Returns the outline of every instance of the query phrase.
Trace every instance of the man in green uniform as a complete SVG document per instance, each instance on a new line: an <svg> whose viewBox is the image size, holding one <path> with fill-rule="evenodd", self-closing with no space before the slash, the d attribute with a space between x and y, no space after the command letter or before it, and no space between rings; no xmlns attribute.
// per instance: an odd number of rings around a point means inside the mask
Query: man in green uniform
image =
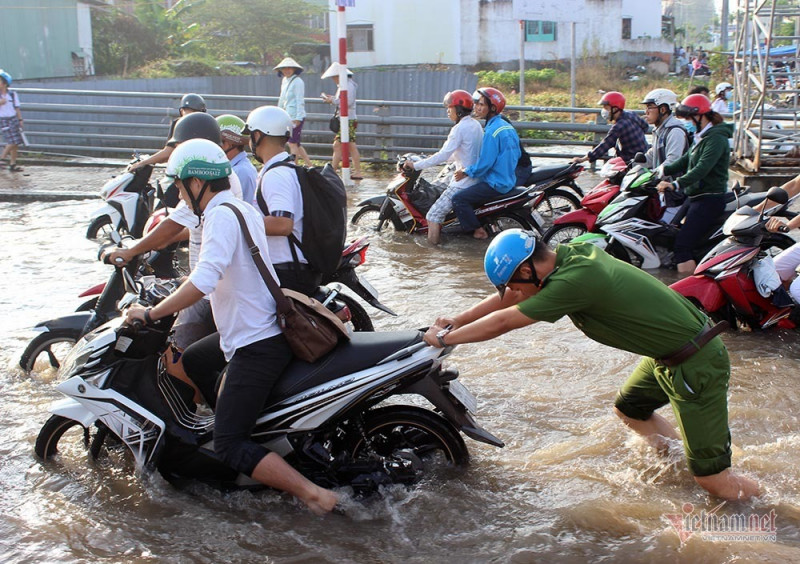
<svg viewBox="0 0 800 564"><path fill-rule="evenodd" d="M581 243L558 246L555 252L540 243L532 232L508 229L497 236L486 251L485 271L499 292L453 318L439 318L424 336L428 344L440 347L488 340L512 330L540 321L554 322L565 315L590 338L600 343L645 356L617 394L614 411L631 429L645 437L655 448L664 449L667 439L678 439L675 429L654 410L670 403L679 425L689 467L697 483L713 495L727 499L747 499L760 493L757 482L731 472L730 432L728 427L727 396L730 367L727 351L718 334L722 327L712 326L706 317L687 300L645 272L611 257L594 245Z"/></svg>

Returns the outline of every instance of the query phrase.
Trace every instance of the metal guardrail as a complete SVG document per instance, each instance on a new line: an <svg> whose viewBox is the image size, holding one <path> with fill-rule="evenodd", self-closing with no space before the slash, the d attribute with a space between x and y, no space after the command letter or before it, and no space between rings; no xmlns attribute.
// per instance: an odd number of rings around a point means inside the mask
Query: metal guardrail
<svg viewBox="0 0 800 564"><path fill-rule="evenodd" d="M21 107L25 115L26 135L30 143L25 150L33 153L64 152L79 155L109 156L140 152L151 153L160 149L165 141L170 121L178 115L176 107L181 94L165 92L143 92L41 88L23 88L15 89L23 95ZM429 153L439 149L453 124L447 118L393 115L399 109L406 113L415 109L427 114L444 113L440 103L379 100L358 100L358 147L364 162L393 163L395 154L408 152ZM544 114L599 115L599 108L508 106L505 112L524 118L513 123L518 131L583 134L577 139L543 139L520 136L532 157L569 158L585 153L536 151L541 146L593 146L610 126L593 122L525 121L526 114ZM330 145L334 134L326 129L332 112L329 106L318 99L306 98L307 113L303 137L309 155L316 160L330 160ZM218 94L204 95L212 115L230 113L245 118L250 109L265 104L277 104L277 97ZM154 101L170 100L169 106L124 104L132 99ZM92 98L111 98L115 103L92 104ZM69 103L49 101L66 98Z"/></svg>

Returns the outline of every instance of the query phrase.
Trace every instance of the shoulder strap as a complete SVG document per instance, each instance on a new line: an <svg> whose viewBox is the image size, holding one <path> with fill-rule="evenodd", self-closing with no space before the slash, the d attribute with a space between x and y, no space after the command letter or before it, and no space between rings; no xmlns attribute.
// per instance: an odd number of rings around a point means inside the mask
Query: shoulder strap
<svg viewBox="0 0 800 564"><path fill-rule="evenodd" d="M259 208L265 216L269 216L269 212L267 204L261 190L261 187L265 176L268 171L277 166L288 166L297 167L291 161L291 155L286 159L273 163L268 167L260 177L256 189L256 200Z"/></svg>
<svg viewBox="0 0 800 564"><path fill-rule="evenodd" d="M278 312L281 313L288 311L291 307L286 297L281 291L279 286L269 271L260 253L260 250L254 241L247 227L244 217L241 212L235 205L226 202L227 203L220 204L232 210L238 221L247 245L249 249L254 262L267 287L275 300Z"/></svg>

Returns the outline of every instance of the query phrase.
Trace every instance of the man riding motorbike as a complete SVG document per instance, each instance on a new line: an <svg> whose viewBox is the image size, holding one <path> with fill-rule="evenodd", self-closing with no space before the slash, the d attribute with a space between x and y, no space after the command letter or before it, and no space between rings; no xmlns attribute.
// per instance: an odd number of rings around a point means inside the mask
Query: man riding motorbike
<svg viewBox="0 0 800 564"><path fill-rule="evenodd" d="M554 252L531 232L514 229L501 232L488 247L483 266L489 279L499 292L456 316L438 318L425 335L426 343L438 347L484 341L539 321L554 322L566 315L591 339L644 357L618 393L614 410L624 423L660 450L667 446L665 439L678 439L674 427L654 411L669 403L680 425L689 468L698 484L713 495L733 500L743 500L759 494L759 484L731 471L730 431L728 425L727 397L730 365L726 348L718 335L724 325L711 326L705 316L687 300L647 273L614 258L590 243L560 244Z"/></svg>
<svg viewBox="0 0 800 564"><path fill-rule="evenodd" d="M183 199L199 219L204 218L201 252L198 262L189 277L176 292L151 309L135 305L127 311L126 322L151 323L191 305L209 295L220 335L220 342L228 362L226 380L217 400L214 433L214 449L230 467L270 487L285 491L298 498L314 513L321 515L331 511L337 502L337 494L312 483L284 461L282 457L252 440L250 433L278 378L292 358L291 350L277 323L274 298L263 288L263 282L234 213L227 206L235 206L244 216L251 234L269 266L269 252L262 219L256 210L231 195L229 189L230 161L218 145L207 140L197 139L185 142L172 153L167 168L167 174L175 179Z"/></svg>
<svg viewBox="0 0 800 564"><path fill-rule="evenodd" d="M691 144L688 132L681 122L672 115L673 109L678 104L677 95L669 89L659 88L648 93L641 102L645 107L645 121L655 127L651 146L645 154L647 167L651 169L674 162L688 150ZM673 218L685 198L683 194L670 192L669 197L663 202L667 209L661 219L667 224Z"/></svg>
<svg viewBox="0 0 800 564"><path fill-rule="evenodd" d="M612 91L604 94L597 104L602 106L601 114L604 119L613 124L606 136L598 145L582 157L576 157L571 160L574 164L588 161L593 162L605 156L610 148L615 147L617 156L623 158L626 162L631 160L638 152L646 152L648 148L645 135L649 128L648 124L643 119L631 112L624 110L626 102L624 95L618 92Z"/></svg>
<svg viewBox="0 0 800 564"><path fill-rule="evenodd" d="M455 90L446 94L443 101L449 119L455 123L451 129L443 146L437 153L425 159L415 162L408 160L402 166L408 170L420 170L441 164L449 160L454 160L457 169L463 169L471 166L477 162L480 153L483 131L480 123L470 115L474 105L472 97L466 90ZM477 179L468 176L459 180L453 180L448 187L431 207L426 216L428 224L428 241L434 245L439 243L441 226L452 207L452 197L459 192L477 183Z"/></svg>
<svg viewBox="0 0 800 564"><path fill-rule="evenodd" d="M474 206L489 201L509 192L516 186L516 168L521 154L519 138L513 126L502 118L501 114L506 104L505 96L495 88L487 87L476 90L473 94L474 110L473 115L478 119L486 119L484 134L477 163L465 168L456 170L454 178L457 182L469 177L475 179L476 183L460 191L452 197L452 205L464 232L472 232L475 239L485 239L490 236L481 226L474 212Z"/></svg>
<svg viewBox="0 0 800 564"><path fill-rule="evenodd" d="M240 118L230 113L216 117L220 130L221 146L230 160L234 172L241 182L242 192L242 200L253 205L257 180L257 170L250 161L245 148L249 143L249 135L244 134L246 123Z"/></svg>

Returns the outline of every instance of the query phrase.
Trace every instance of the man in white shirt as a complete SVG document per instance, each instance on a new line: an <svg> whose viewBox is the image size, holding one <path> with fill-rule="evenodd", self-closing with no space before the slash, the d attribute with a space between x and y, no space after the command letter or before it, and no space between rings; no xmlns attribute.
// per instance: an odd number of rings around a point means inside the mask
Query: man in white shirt
<svg viewBox="0 0 800 564"><path fill-rule="evenodd" d="M303 198L297 174L293 167L280 164L289 162L289 155L284 149L292 127L292 120L286 111L274 106L261 106L250 113L246 121L251 150L256 159L264 165L259 172L256 198L258 207L264 216L264 223L273 266L277 273L281 287L288 288L308 295L312 295L321 282L321 275L310 267L299 245L303 238Z"/></svg>
<svg viewBox="0 0 800 564"><path fill-rule="evenodd" d="M297 496L313 512L320 515L332 511L337 501L336 494L310 482L275 453L251 439L250 433L278 378L291 360L292 353L277 323L275 303L256 266L235 215L225 204L235 205L244 216L251 235L269 265L269 253L261 219L252 207L233 197L229 191L230 163L221 148L210 141L198 139L184 143L174 151L168 163L167 174L175 177L183 200L199 215L205 218L201 250L198 262L189 277L176 292L153 308L131 307L126 314L128 323L138 320L147 324L177 312L210 294L223 352L229 363L225 384L217 400L214 439L215 452L232 468L266 485Z"/></svg>
<svg viewBox="0 0 800 564"><path fill-rule="evenodd" d="M441 164L449 160L455 163L457 170L464 169L476 163L480 153L483 135L483 130L479 122L470 115L474 105L471 93L463 90L455 90L446 94L443 102L449 118L456 124L452 127L447 139L440 151L428 158L412 163L408 160L404 164L404 168L418 170ZM459 180L453 180L448 187L436 201L426 215L428 226L428 241L435 246L439 243L441 225L452 209L452 197L462 190L477 183L478 179L467 176Z"/></svg>
<svg viewBox="0 0 800 564"><path fill-rule="evenodd" d="M172 212L152 231L128 248L112 249L106 252L109 262L116 265L124 265L137 256L156 249L162 249L178 241L189 240L189 267L192 271L197 264L201 246L203 230L203 220L184 202L180 202L177 208ZM212 314L209 300L204 299L181 311L174 327L173 344L176 350L170 347L165 354L167 372L195 389L195 402L200 403L203 398L191 378L186 375L180 353L193 343L215 332L216 328ZM193 139L206 139L221 146L220 128L215 119L206 113L190 113L178 120L169 143L174 148L186 141ZM236 173L229 175L230 191L237 199L242 199L242 188Z"/></svg>

